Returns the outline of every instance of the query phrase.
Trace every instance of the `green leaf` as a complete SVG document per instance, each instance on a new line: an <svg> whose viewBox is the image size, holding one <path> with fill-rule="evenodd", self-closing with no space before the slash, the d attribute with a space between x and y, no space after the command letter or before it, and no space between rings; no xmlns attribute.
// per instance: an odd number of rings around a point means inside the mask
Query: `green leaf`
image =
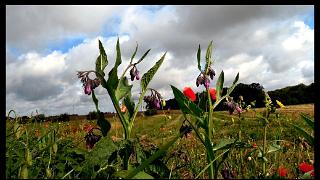
<svg viewBox="0 0 320 180"><path fill-rule="evenodd" d="M139 59L137 63L134 64L139 64L147 55L150 51L152 49L150 49L146 51L143 56Z"/></svg>
<svg viewBox="0 0 320 180"><path fill-rule="evenodd" d="M136 54L138 48L138 44L137 44L134 52L131 58L130 64L132 64L132 62Z"/></svg>
<svg viewBox="0 0 320 180"><path fill-rule="evenodd" d="M108 64L107 56L105 52L104 48L100 40L99 41L99 46L100 54L97 58L96 63L96 72L100 73L103 76L105 76L104 70L105 68Z"/></svg>
<svg viewBox="0 0 320 180"><path fill-rule="evenodd" d="M111 128L111 126L110 122L106 119L104 117L103 113L99 112L98 113L98 119L97 123L99 126L103 135L103 136L107 136L107 135Z"/></svg>
<svg viewBox="0 0 320 180"><path fill-rule="evenodd" d="M131 93L130 91L124 99L124 103L130 115L131 118L134 112L135 104L132 100L131 97Z"/></svg>
<svg viewBox="0 0 320 180"><path fill-rule="evenodd" d="M313 172L315 171L313 170L310 171L305 173L298 179L313 179L313 177L311 175L312 171Z"/></svg>
<svg viewBox="0 0 320 180"><path fill-rule="evenodd" d="M131 178L134 179L155 179L150 175L148 174L143 171L138 172L134 177ZM128 179L125 177L128 176L129 171L127 170L120 170L122 171L118 171L112 176L124 179Z"/></svg>
<svg viewBox="0 0 320 180"><path fill-rule="evenodd" d="M189 114L193 115L196 119L197 120L197 124L204 128L205 126L204 122L202 118L204 116L204 112L195 104L186 97L180 90L175 87L171 85L172 90L175 98L176 99L181 110L184 114Z"/></svg>
<svg viewBox="0 0 320 180"><path fill-rule="evenodd" d="M314 137L311 135L306 131L300 127L294 124L290 124L307 140L311 145L314 145Z"/></svg>
<svg viewBox="0 0 320 180"><path fill-rule="evenodd" d="M98 100L95 95L94 90L92 90L92 98L95 104L97 112L99 113Z"/></svg>
<svg viewBox="0 0 320 180"><path fill-rule="evenodd" d="M281 150L281 146L276 144L271 144L273 145L269 145L269 147L267 153L270 153L275 152L279 150Z"/></svg>
<svg viewBox="0 0 320 180"><path fill-rule="evenodd" d="M238 71L237 75L234 80L230 88L228 88L227 93L227 95L230 95L236 86L239 79L239 73Z"/></svg>
<svg viewBox="0 0 320 180"><path fill-rule="evenodd" d="M109 75L109 77L107 81L107 85L109 89L114 90L117 88L119 80L118 78L117 71L118 66L120 65L122 61L121 58L121 54L119 42L119 38L118 37L116 48L116 53L117 51L116 57L116 61L114 66L110 71L108 75Z"/></svg>
<svg viewBox="0 0 320 180"><path fill-rule="evenodd" d="M121 53L119 41L119 39L118 37L116 48L116 53L117 51L116 58L115 67L118 67L122 62L121 57Z"/></svg>
<svg viewBox="0 0 320 180"><path fill-rule="evenodd" d="M170 141L166 144L150 157L146 160L139 166L137 168L130 171L128 177L127 175L126 179L129 179L133 177L139 172L141 171L148 166L155 160L158 158L178 140L186 131L185 129L185 131L178 134L174 139Z"/></svg>
<svg viewBox="0 0 320 180"><path fill-rule="evenodd" d="M149 83L161 65L165 57L166 53L156 62L156 63L152 68L148 70L148 72L143 75L141 81L141 87L143 93L146 89Z"/></svg>
<svg viewBox="0 0 320 180"><path fill-rule="evenodd" d="M205 72L208 72L208 68L209 68L212 62L211 58L212 52L212 41L211 41L208 46L206 53L206 59Z"/></svg>
<svg viewBox="0 0 320 180"><path fill-rule="evenodd" d="M309 126L311 128L314 130L314 120L313 120L305 114L303 113L300 114L300 115L305 121Z"/></svg>
<svg viewBox="0 0 320 180"><path fill-rule="evenodd" d="M228 147L232 144L235 143L236 140L234 139L221 139L219 143L213 147L213 151L218 151L216 150L224 149Z"/></svg>
<svg viewBox="0 0 320 180"><path fill-rule="evenodd" d="M216 83L216 101L219 101L220 97L221 99L223 89L224 79L224 74L223 70L220 74Z"/></svg>
<svg viewBox="0 0 320 180"><path fill-rule="evenodd" d="M201 54L200 43L198 49L197 54L198 68L201 72L201 61L200 63L201 59Z"/></svg>
<svg viewBox="0 0 320 180"><path fill-rule="evenodd" d="M141 171L132 178L134 179L154 179L152 176L143 171Z"/></svg>
<svg viewBox="0 0 320 180"><path fill-rule="evenodd" d="M108 161L108 159L112 154L115 151L117 151L117 146L115 145L110 137L102 137L94 146L92 150L85 155L85 161L83 164L83 166L84 172L88 173L90 177L93 173L93 170L95 165L99 165L100 166Z"/></svg>
<svg viewBox="0 0 320 180"><path fill-rule="evenodd" d="M131 90L133 85L129 85L128 82L128 81L127 77L125 77L121 79L120 80L118 84L117 88L115 92L115 97L116 95L117 100L120 100L128 94Z"/></svg>

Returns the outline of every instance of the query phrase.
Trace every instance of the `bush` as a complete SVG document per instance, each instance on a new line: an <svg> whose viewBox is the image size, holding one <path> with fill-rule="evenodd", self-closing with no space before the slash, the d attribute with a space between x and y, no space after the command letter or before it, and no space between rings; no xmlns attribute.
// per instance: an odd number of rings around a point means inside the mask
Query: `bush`
<svg viewBox="0 0 320 180"><path fill-rule="evenodd" d="M93 112L89 112L87 116L87 120L94 120L98 118L98 113L95 111L91 111Z"/></svg>
<svg viewBox="0 0 320 180"><path fill-rule="evenodd" d="M155 109L149 109L144 112L144 113L146 116L150 116L155 115L157 114L157 110Z"/></svg>

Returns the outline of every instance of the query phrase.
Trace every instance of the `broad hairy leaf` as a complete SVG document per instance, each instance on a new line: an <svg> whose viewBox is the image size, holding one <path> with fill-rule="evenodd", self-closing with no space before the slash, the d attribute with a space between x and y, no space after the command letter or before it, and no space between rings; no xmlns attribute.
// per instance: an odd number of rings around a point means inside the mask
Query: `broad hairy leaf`
<svg viewBox="0 0 320 180"><path fill-rule="evenodd" d="M195 120L197 120L197 124L204 128L204 124L205 125L202 119L200 118L204 116L204 112L195 104L186 97L180 90L175 87L171 85L172 90L175 98L176 99L181 110L184 114L190 114L194 116L195 117L199 117Z"/></svg>
<svg viewBox="0 0 320 180"><path fill-rule="evenodd" d="M224 74L223 70L220 74L216 83L216 101L219 101L220 97L221 99L223 89L224 79Z"/></svg>
<svg viewBox="0 0 320 180"><path fill-rule="evenodd" d="M200 43L198 48L197 55L197 60L198 64L198 68L201 72L201 61L200 63L201 59L201 52Z"/></svg>
<svg viewBox="0 0 320 180"><path fill-rule="evenodd" d="M104 70L105 68L108 64L107 56L105 52L104 48L100 40L99 41L99 46L100 54L97 58L96 63L96 72L100 73L103 77L105 75Z"/></svg>
<svg viewBox="0 0 320 180"><path fill-rule="evenodd" d="M90 176L94 173L93 170L95 165L99 165L100 166L108 161L108 159L111 155L113 152L117 150L117 146L115 145L110 137L102 137L94 146L92 150L85 155L85 160L83 168L86 173Z"/></svg>
<svg viewBox="0 0 320 180"><path fill-rule="evenodd" d="M116 95L117 100L121 100L124 97L130 92L133 85L129 85L127 77L123 77L119 82L117 88L115 92L115 97Z"/></svg>
<svg viewBox="0 0 320 180"><path fill-rule="evenodd" d="M149 83L152 79L155 74L161 65L165 57L166 53L160 58L161 59L157 61L156 64L143 75L141 81L141 87L143 93L146 89Z"/></svg>
<svg viewBox="0 0 320 180"><path fill-rule="evenodd" d="M212 62L211 58L212 52L212 41L211 41L208 46L206 53L206 59L205 72L207 72L209 67L210 67L210 66Z"/></svg>
<svg viewBox="0 0 320 180"><path fill-rule="evenodd" d="M136 64L139 64L147 55L150 51L152 49L148 49L150 50L147 50L144 54L138 61Z"/></svg>

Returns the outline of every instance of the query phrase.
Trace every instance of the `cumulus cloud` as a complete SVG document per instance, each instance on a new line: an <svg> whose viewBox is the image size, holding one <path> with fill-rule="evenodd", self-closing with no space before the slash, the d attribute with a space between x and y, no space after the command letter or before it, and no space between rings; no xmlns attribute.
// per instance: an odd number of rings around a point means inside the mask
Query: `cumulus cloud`
<svg viewBox="0 0 320 180"><path fill-rule="evenodd" d="M115 47L118 33L120 39L122 54L122 63L119 67L119 76L128 64L137 42L139 47L134 63L151 47L150 52L143 62L136 66L142 74L147 72L162 55L167 52L166 58L149 86L159 91L166 100L173 97L170 86L173 85L181 89L186 86L191 86L197 93L205 89L201 86L196 88L195 80L199 73L197 67L196 56L198 45L201 44L202 66L204 66L204 58L207 45L213 39L213 67L218 75L210 82L211 87L215 85L219 73L223 70L225 74L225 86L230 86L237 73L241 73L239 82L246 83L258 82L263 85L265 89L270 90L300 83L310 83L314 81L314 30L304 22L304 16L313 10L313 6L110 6L6 6L6 75L7 111L12 107L25 115L37 109L49 114L72 113L85 114L95 109L91 96L85 95L81 86L81 82L77 79L76 71L94 69L94 63L99 53L98 44L98 39L102 41L108 57L109 64L105 70L106 74L113 67L115 58ZM67 48L66 52L58 49L45 53L49 43L56 42L62 42L74 37L80 37L84 40ZM105 89L98 87L96 91L101 111L114 111L111 101ZM140 89L138 81L129 82L134 85L133 90L133 100L138 101Z"/></svg>

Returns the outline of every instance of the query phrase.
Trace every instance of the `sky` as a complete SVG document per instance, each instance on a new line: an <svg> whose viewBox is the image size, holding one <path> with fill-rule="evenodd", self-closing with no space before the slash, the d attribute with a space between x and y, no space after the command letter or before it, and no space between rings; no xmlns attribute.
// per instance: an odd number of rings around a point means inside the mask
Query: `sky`
<svg viewBox="0 0 320 180"><path fill-rule="evenodd" d="M197 68L197 49L200 43L202 58L202 67L204 67L205 51L209 43L213 40L213 55L214 63L212 67L216 72L216 77L210 82L210 86L214 88L219 74L223 69L225 77L224 87L229 87L239 71L239 83L259 83L268 91L303 83L308 85L314 81L314 6L306 5L281 5L219 6L215 5L209 6L175 6L171 5L151 6L77 6L62 5L56 6L6 5L6 110L7 114L12 108L19 115L30 115L36 111L49 115L58 115L63 113L74 114L85 114L96 109L91 97L84 93L82 84L77 77L77 70L94 70L96 57L99 55L98 40L102 42L106 51L109 63L105 70L106 75L113 66L115 61L115 49L117 38L119 37L122 56L122 63L119 67L119 76L128 64L138 42L139 48L134 62L138 60L147 50L151 49L147 57L137 67L141 75L148 71L163 54L167 52L164 62L148 86L157 90L166 99L174 98L170 85L174 85L181 90L187 86L191 87L196 93L205 90L203 86L196 87L196 79L200 72ZM104 112L115 112L114 108L106 90L100 86L95 91L99 100L100 110ZM132 92L135 102L139 98L140 81L129 81L133 86ZM125 75L129 77L129 72Z"/></svg>

